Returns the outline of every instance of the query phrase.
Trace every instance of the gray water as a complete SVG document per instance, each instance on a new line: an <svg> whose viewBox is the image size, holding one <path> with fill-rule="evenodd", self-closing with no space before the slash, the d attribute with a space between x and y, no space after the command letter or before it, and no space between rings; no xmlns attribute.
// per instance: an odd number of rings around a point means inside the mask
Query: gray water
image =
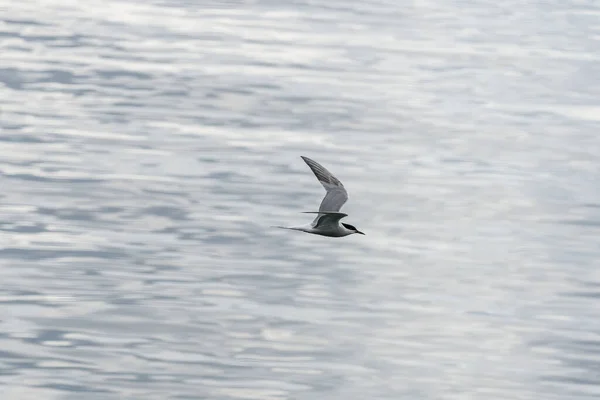
<svg viewBox="0 0 600 400"><path fill-rule="evenodd" d="M159 399L467 399L596 399L600 397L600 136L600 6L593 0L529 1L453 0L271 1L0 0L0 391L2 400ZM346 220L367 234L334 239L269 228L308 223L324 192L299 155L311 156L335 173L350 191Z"/></svg>

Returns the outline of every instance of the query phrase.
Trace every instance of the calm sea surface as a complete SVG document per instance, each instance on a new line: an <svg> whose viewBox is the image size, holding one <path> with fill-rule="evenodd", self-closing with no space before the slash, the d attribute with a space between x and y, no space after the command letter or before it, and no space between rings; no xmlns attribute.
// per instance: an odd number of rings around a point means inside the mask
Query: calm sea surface
<svg viewBox="0 0 600 400"><path fill-rule="evenodd" d="M216 399L307 400L423 399L428 400L578 400L600 399L600 4L594 0L528 1L456 0L272 1L0 0L0 391L2 400ZM334 239L269 228L307 223L311 217L299 212L317 210L323 191L299 155L312 157L336 174L350 191L346 220L367 234Z"/></svg>

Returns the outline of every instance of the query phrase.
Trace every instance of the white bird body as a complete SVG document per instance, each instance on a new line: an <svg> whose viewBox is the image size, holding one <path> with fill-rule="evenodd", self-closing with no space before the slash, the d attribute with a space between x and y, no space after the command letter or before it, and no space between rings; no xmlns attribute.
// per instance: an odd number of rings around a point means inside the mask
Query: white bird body
<svg viewBox="0 0 600 400"><path fill-rule="evenodd" d="M302 231L308 233L331 237L344 237L356 233L365 235L350 224L340 223L341 219L348 215L339 211L348 199L348 194L342 183L326 169L318 163L307 157L301 156L306 163L326 190L326 194L321 203L318 212L305 212L318 214L311 224L305 226L295 227L277 227L280 228Z"/></svg>

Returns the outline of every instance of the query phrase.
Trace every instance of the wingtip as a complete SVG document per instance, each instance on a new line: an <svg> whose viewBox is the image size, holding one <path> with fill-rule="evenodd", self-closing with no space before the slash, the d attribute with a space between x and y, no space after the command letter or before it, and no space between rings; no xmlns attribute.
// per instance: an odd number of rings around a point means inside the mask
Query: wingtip
<svg viewBox="0 0 600 400"><path fill-rule="evenodd" d="M348 214L341 212L337 211L318 211L314 212L300 212L303 213L311 214L328 215L337 215L346 217Z"/></svg>
<svg viewBox="0 0 600 400"><path fill-rule="evenodd" d="M313 169L315 164L319 165L319 164L310 158L306 156L300 156L303 161L312 169ZM322 166L319 167L323 168Z"/></svg>

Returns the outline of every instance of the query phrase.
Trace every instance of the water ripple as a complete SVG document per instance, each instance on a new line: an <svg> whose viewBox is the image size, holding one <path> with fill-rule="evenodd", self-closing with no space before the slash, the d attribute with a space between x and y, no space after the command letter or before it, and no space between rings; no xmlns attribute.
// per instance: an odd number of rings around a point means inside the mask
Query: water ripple
<svg viewBox="0 0 600 400"><path fill-rule="evenodd" d="M0 387L6 399L314 399L414 398L433 399L590 399L598 397L598 324L594 306L598 296L597 250L598 84L597 4L590 2L470 2L467 7L450 1L403 4L389 0L321 4L313 1L211 1L200 7L192 1L42 1L0 2L3 62L0 68L0 210L0 342ZM292 225L306 220L300 212L317 206L323 191L298 156L309 155L329 167L349 187L348 219L368 235L332 240L271 229L272 225Z"/></svg>

